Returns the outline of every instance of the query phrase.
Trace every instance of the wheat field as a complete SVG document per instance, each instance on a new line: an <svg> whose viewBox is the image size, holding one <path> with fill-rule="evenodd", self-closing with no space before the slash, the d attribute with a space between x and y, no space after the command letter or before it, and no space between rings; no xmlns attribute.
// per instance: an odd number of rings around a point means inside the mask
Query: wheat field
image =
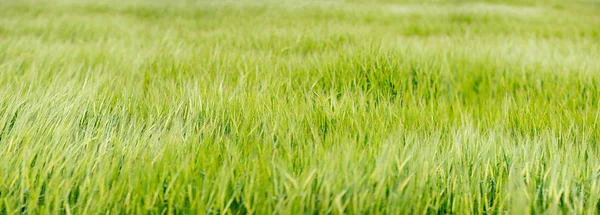
<svg viewBox="0 0 600 215"><path fill-rule="evenodd" d="M600 213L600 1L506 0L471 1L263 0L206 1L192 0L0 0L0 214L596 214Z"/></svg>

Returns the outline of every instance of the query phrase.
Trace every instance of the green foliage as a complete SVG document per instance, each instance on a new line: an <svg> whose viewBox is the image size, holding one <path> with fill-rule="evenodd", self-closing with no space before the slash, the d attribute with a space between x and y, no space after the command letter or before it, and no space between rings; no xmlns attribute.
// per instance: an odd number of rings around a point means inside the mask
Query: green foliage
<svg viewBox="0 0 600 215"><path fill-rule="evenodd" d="M600 206L600 103L600 8L595 1L366 1L239 0L235 1L90 1L56 0L28 1L0 0L0 214L425 214L598 214Z"/></svg>

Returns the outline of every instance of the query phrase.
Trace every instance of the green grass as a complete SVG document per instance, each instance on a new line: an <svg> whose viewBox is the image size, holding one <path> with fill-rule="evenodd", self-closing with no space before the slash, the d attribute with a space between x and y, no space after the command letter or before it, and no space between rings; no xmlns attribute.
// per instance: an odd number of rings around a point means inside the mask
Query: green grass
<svg viewBox="0 0 600 215"><path fill-rule="evenodd" d="M0 0L0 214L439 214L599 214L600 208L600 1L501 1L340 1L258 0L234 1L150 0L102 1L50 0L36 1Z"/></svg>

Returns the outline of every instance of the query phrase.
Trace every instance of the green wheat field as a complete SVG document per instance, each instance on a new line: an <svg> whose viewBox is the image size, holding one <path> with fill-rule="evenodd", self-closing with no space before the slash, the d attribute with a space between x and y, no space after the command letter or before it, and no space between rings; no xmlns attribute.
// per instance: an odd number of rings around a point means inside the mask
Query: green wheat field
<svg viewBox="0 0 600 215"><path fill-rule="evenodd" d="M383 1L379 0L244 0L222 1L177 0L0 0L0 214L596 214L600 213L600 0Z"/></svg>

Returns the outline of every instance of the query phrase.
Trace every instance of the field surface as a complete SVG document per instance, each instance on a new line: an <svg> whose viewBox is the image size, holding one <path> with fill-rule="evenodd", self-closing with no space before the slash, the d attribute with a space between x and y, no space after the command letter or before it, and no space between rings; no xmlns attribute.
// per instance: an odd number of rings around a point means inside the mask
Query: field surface
<svg viewBox="0 0 600 215"><path fill-rule="evenodd" d="M177 0L38 0L0 0L0 214L564 214L598 214L600 205L600 1L505 0L473 1L340 1L262 0L213 1Z"/></svg>

